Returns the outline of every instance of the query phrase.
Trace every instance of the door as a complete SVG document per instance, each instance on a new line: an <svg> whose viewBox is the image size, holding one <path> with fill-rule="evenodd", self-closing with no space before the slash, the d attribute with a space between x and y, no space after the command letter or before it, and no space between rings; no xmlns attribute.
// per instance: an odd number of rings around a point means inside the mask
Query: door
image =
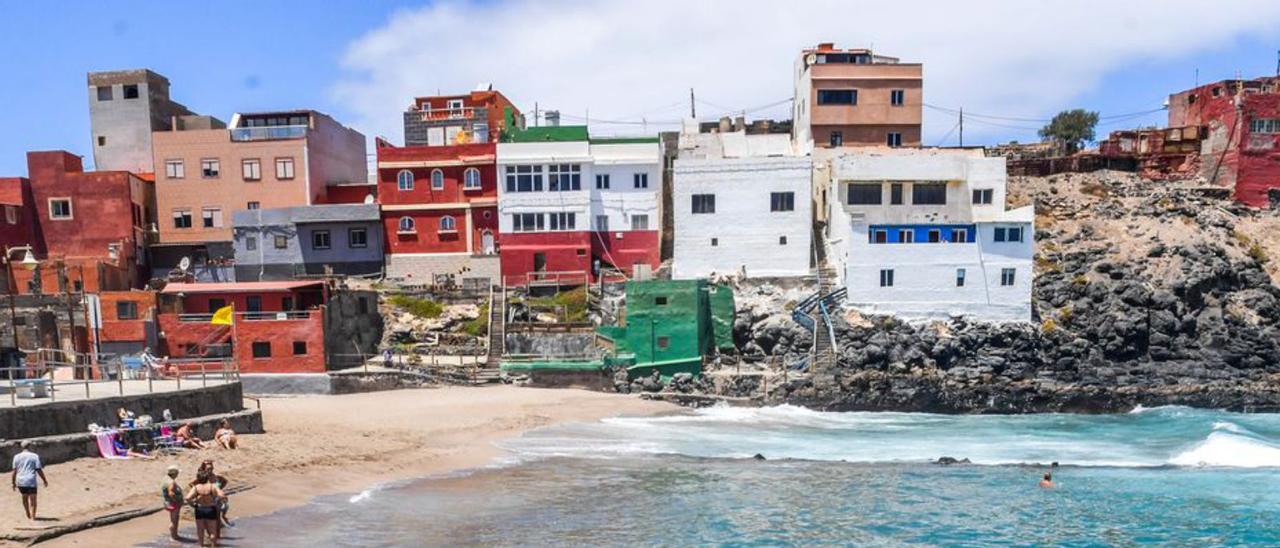
<svg viewBox="0 0 1280 548"><path fill-rule="evenodd" d="M481 239L482 253L486 255L491 255L495 253L495 245L493 233L487 230L482 232Z"/></svg>
<svg viewBox="0 0 1280 548"><path fill-rule="evenodd" d="M546 269L546 260L545 253L538 252L534 254L534 265L533 270L536 272L544 272Z"/></svg>

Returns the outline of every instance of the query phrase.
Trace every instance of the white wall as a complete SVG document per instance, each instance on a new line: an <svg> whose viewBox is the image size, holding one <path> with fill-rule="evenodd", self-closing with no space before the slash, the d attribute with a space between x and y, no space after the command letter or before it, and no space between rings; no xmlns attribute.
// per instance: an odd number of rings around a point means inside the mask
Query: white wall
<svg viewBox="0 0 1280 548"><path fill-rule="evenodd" d="M748 158L685 158L683 155L673 163L673 202L675 225L673 277L677 279L701 278L716 273L746 272L747 276L799 276L809 274L812 217L811 196L811 162L807 156ZM770 212L770 196L772 192L794 192L795 210L788 212ZM692 198L693 194L715 194L715 214L692 214ZM780 236L787 236L787 245L779 245ZM716 237L718 246L711 246L711 239Z"/></svg>
<svg viewBox="0 0 1280 548"><path fill-rule="evenodd" d="M606 215L609 232L631 231L631 216L645 214L648 218L648 231L657 231L661 229L661 194L662 188L661 151L658 143L627 143L623 144L591 144L591 153L594 164L590 183L592 191L591 196L590 213L593 230L596 216ZM610 178L610 188L606 190L595 190L595 175L608 174ZM634 174L648 174L648 188L634 188Z"/></svg>

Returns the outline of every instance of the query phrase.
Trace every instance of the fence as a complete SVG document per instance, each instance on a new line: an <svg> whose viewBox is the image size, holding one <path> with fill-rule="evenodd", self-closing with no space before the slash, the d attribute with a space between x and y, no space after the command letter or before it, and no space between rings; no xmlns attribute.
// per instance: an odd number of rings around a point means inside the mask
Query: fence
<svg viewBox="0 0 1280 548"><path fill-rule="evenodd" d="M175 381L177 390L181 390L184 378L197 379L201 387L207 387L210 378L224 383L238 381L240 374L237 364L231 359L174 359L150 361L146 359L99 354L96 360L86 354L79 354L53 349L38 349L27 353L28 358L23 366L0 368L7 379L11 405L16 407L19 388L30 390L32 395L47 392L51 402L56 401L60 386L83 387L85 399L93 398L94 386L116 385L116 395L125 396L125 381L147 381L146 393L156 392L155 381Z"/></svg>

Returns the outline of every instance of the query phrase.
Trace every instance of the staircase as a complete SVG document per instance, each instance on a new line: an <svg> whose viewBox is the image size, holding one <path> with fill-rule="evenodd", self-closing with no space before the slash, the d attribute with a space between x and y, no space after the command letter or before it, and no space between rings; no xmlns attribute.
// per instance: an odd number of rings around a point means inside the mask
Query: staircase
<svg viewBox="0 0 1280 548"><path fill-rule="evenodd" d="M813 365L815 370L829 369L835 366L838 353L834 336L834 328L830 318L831 314L835 313L838 303L844 299L847 290L836 288L837 277L835 271L823 261L818 267L819 299L810 312L814 325Z"/></svg>
<svg viewBox="0 0 1280 548"><path fill-rule="evenodd" d="M488 352L486 360L485 370L491 370L496 374L505 348L505 317L506 313L505 298L505 288L500 287L492 290L489 309L488 330Z"/></svg>

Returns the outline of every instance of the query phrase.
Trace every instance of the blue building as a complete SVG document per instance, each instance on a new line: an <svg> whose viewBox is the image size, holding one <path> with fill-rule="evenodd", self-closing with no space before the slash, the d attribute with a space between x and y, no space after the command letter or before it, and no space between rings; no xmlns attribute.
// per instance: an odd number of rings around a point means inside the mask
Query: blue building
<svg viewBox="0 0 1280 548"><path fill-rule="evenodd" d="M384 257L384 237L377 204L344 204L236 211L233 215L233 231L236 281L286 280L301 277L325 275L372 275L382 273Z"/></svg>

